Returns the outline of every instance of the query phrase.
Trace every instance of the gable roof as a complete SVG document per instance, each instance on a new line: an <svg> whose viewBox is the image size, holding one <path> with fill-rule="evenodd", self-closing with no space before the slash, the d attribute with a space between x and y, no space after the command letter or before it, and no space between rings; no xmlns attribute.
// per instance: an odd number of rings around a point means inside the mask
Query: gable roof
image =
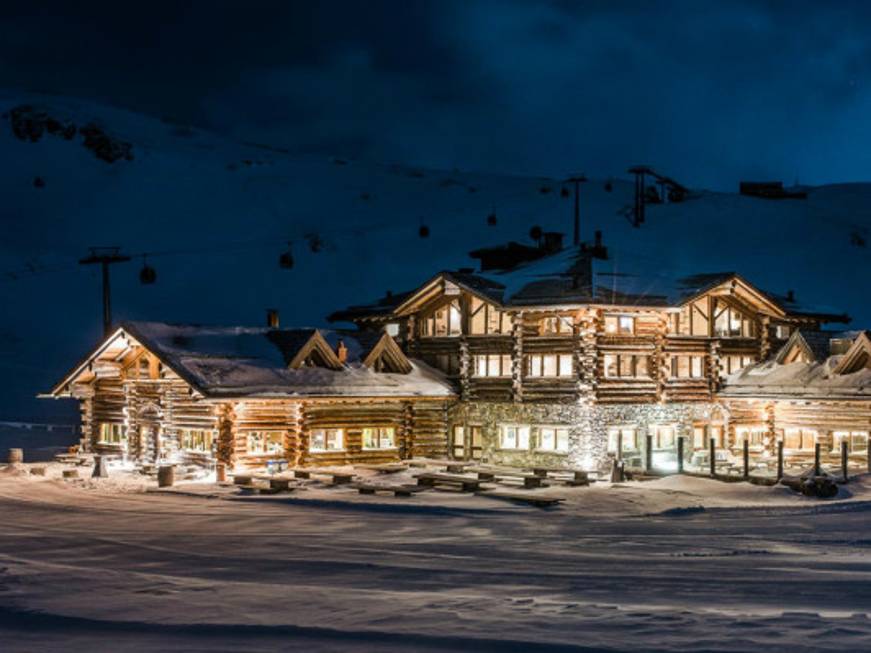
<svg viewBox="0 0 871 653"><path fill-rule="evenodd" d="M846 399L854 398L871 399L871 369L864 364L852 369L850 361L857 362L856 353L865 353L871 356L871 338L868 331L827 331L813 332L802 330L796 331L773 358L747 367L725 378L719 394L728 397L741 397L797 399L801 398ZM807 359L788 362L788 353L798 347L807 355ZM838 345L850 343L845 353Z"/></svg>
<svg viewBox="0 0 871 653"><path fill-rule="evenodd" d="M125 322L52 390L51 396L68 396L70 385L108 352L112 356L137 344L146 349L199 393L206 397L445 397L453 395L452 387L442 374L422 363L409 361L394 343L392 348L384 339L393 340L385 333L375 339L346 332L312 329L280 329L237 327L210 327L149 322ZM375 372L367 363L388 351L398 372ZM315 350L324 357L327 367L303 367L299 364ZM340 340L348 350L345 364L339 362L334 350Z"/></svg>
<svg viewBox="0 0 871 653"><path fill-rule="evenodd" d="M833 374L850 374L865 369L871 368L871 338L868 331L861 331L853 341L852 345L842 356L833 370Z"/></svg>

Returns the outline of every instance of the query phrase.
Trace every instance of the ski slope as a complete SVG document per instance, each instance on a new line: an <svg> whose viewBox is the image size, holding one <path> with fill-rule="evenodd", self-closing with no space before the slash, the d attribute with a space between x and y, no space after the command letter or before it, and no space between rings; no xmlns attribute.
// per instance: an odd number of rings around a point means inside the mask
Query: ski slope
<svg viewBox="0 0 871 653"><path fill-rule="evenodd" d="M130 254L151 253L147 261L158 270L157 284L143 287L137 280L142 258L112 269L115 318L204 323L261 324L267 307L279 308L284 325L319 326L333 309L412 287L441 269L473 265L468 250L509 240L526 242L532 225L572 234L572 200L558 180L453 170L430 170L389 162L368 162L293 154L267 144L243 144L146 116L68 98L0 94L0 166L0 216L4 237L0 243L0 298L5 310L0 326L0 375L10 380L0 395L0 417L26 418L56 411L69 415L72 407L35 400L101 336L99 270L76 265L91 245L117 245ZM676 275L734 269L773 293L795 289L797 300L851 313L859 326L871 324L871 312L859 282L871 269L867 248L851 244L851 238L870 239L871 184L852 184L810 188L808 200L770 201L700 190L684 203L648 206L647 222L636 230L621 213L633 200L630 180L596 179L596 170L584 171L593 179L582 187L582 235L586 239L602 229L615 269L649 269L652 274ZM81 141L48 134L33 142L14 136L8 111L24 104L37 106L59 120L81 125L93 123L132 146L133 160L101 161ZM292 270L279 269L278 256L290 247L295 263ZM422 224L431 230L428 239L417 236ZM497 214L496 227L486 224L489 213Z"/></svg>

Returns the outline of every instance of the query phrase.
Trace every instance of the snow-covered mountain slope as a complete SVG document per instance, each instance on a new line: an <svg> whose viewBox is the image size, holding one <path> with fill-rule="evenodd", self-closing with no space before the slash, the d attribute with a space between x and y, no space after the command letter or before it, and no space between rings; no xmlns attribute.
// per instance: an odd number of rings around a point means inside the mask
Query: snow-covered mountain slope
<svg viewBox="0 0 871 653"><path fill-rule="evenodd" d="M0 295L4 316L0 324L0 374L9 381L0 396L0 416L29 416L51 409L31 398L54 381L100 337L100 287L98 269L76 265L91 245L119 245L128 253L152 252L148 262L158 270L157 284L145 287L137 281L142 259L113 267L113 300L116 319L262 324L265 307L279 308L283 325L318 325L334 309L412 287L440 269L473 265L466 254L470 249L511 240L526 242L532 225L572 234L572 198L555 179L421 169L407 166L292 154L273 147L231 142L210 134L124 111L62 98L0 94L0 225ZM850 243L868 237L871 220L871 185L857 184L810 188L808 200L771 201L703 191L684 203L649 206L646 225L634 229L620 211L632 204L632 181L595 179L595 170L585 171L593 180L582 186L582 232L585 239L601 228L617 268L638 269L639 262L660 275L734 269L774 293L794 289L799 300L850 312L859 326L871 324L862 281L871 267L867 248ZM56 121L46 130L22 131L20 105L34 106ZM278 258L290 241L295 263L291 270L279 269ZM98 157L106 152L120 154L112 164ZM428 239L417 235L422 224L430 228ZM487 225L490 212L497 214L496 226Z"/></svg>

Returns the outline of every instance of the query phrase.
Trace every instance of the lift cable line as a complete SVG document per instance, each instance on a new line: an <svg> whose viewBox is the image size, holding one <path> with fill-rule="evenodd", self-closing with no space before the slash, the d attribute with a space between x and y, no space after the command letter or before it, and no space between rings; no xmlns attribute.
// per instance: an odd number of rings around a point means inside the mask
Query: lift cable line
<svg viewBox="0 0 871 653"><path fill-rule="evenodd" d="M120 247L91 247L89 256L79 260L79 265L91 265L100 264L102 273L102 295L104 335L109 335L112 327L111 308L110 265L131 261L131 257L120 254Z"/></svg>

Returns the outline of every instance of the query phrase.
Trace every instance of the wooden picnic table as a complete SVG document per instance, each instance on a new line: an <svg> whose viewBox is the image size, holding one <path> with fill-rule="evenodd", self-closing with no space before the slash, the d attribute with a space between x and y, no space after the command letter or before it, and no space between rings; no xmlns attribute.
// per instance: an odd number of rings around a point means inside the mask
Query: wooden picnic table
<svg viewBox="0 0 871 653"><path fill-rule="evenodd" d="M475 492L479 490L481 481L476 478L470 478L466 476L442 473L425 473L417 476L417 483L419 486L432 487L438 484L444 484L460 486L464 492Z"/></svg>

